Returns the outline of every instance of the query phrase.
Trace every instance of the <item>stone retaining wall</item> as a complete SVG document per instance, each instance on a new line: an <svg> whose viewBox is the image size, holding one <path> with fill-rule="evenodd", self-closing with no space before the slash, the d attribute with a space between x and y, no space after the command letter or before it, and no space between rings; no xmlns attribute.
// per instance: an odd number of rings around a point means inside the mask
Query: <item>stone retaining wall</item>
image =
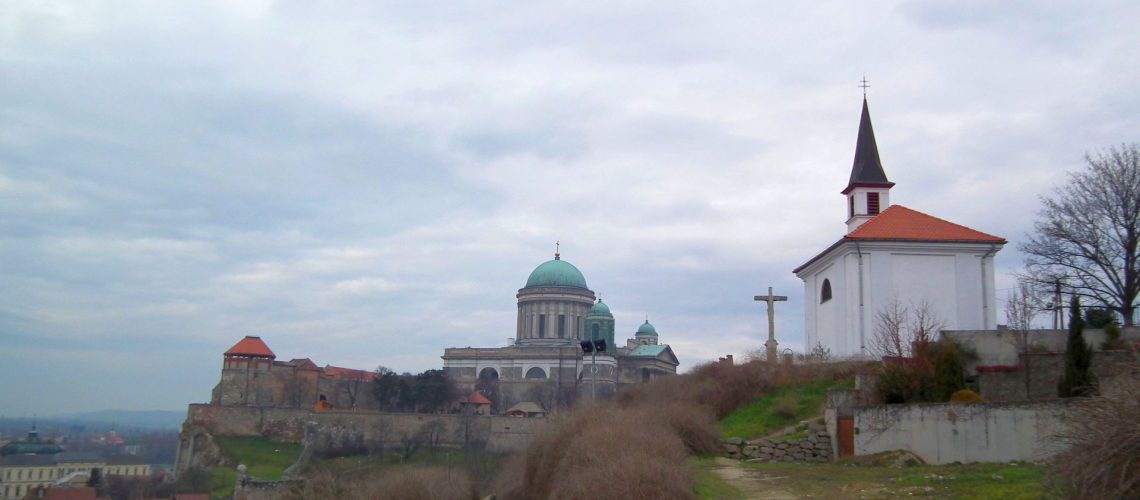
<svg viewBox="0 0 1140 500"><path fill-rule="evenodd" d="M822 425L812 424L809 428L804 439L798 440L784 440L765 438L746 440L735 438L723 440L724 456L754 462L829 462L832 458L832 451L830 437L823 429Z"/></svg>

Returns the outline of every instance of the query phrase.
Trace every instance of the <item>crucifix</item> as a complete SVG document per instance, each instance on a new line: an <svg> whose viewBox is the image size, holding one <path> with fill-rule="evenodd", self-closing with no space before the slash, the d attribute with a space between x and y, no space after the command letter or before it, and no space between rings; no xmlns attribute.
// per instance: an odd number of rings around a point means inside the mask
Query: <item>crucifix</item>
<svg viewBox="0 0 1140 500"><path fill-rule="evenodd" d="M768 287L768 294L765 296L755 296L753 300L767 303L768 333L768 339L765 344L766 350L767 362L774 363L778 361L778 353L777 349L778 343L775 339L774 334L774 303L780 301L787 301L787 296L774 296L772 287Z"/></svg>

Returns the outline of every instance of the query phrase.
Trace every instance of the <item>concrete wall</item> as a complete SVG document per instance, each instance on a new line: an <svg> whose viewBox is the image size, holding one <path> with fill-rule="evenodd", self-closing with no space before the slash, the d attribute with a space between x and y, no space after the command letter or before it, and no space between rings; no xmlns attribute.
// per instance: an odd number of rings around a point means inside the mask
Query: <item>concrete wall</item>
<svg viewBox="0 0 1140 500"><path fill-rule="evenodd" d="M941 332L942 337L953 341L977 353L978 358L967 366L967 371L972 374L976 372L976 366L1010 366L1018 364L1018 351L1021 340L1013 330L945 330ZM1031 330L1025 333L1029 352L1062 352L1066 351L1067 330ZM1103 329L1086 329L1082 332L1086 342L1096 351L1101 351L1100 347L1106 337ZM1140 341L1140 327L1122 328L1122 339L1130 344Z"/></svg>
<svg viewBox="0 0 1140 500"><path fill-rule="evenodd" d="M855 430L855 455L865 455L899 449L911 451L930 464L1019 461L1043 459L1059 451L1055 441L1050 438L1060 427L1060 415L1065 407L1064 401L1017 404L943 404L887 405L853 409Z"/></svg>

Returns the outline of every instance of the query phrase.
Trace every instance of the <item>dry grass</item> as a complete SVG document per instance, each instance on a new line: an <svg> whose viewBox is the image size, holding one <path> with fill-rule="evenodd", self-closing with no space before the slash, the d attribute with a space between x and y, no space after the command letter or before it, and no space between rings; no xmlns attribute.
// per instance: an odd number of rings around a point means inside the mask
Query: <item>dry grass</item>
<svg viewBox="0 0 1140 500"><path fill-rule="evenodd" d="M807 366L772 366L761 363L748 363L741 365L711 364L698 367L688 374L664 378L623 391L614 403L579 403L571 412L556 416L557 420L535 439L525 452L514 457L502 469L493 486L493 493L504 499L590 498L636 499L641 498L695 498L695 480L686 459L688 455L710 455L720 452L717 421L744 404L767 393L772 388L821 379L840 380L851 376L861 365L849 363L815 364Z"/></svg>
<svg viewBox="0 0 1140 500"><path fill-rule="evenodd" d="M280 500L341 499L346 500L414 500L421 499L466 500L478 498L477 492L472 482L464 472L440 467L402 467L397 469L376 471L352 476L340 475L324 472L313 474L299 488L280 491L261 497L252 494L248 499L261 498Z"/></svg>
<svg viewBox="0 0 1140 500"><path fill-rule="evenodd" d="M1083 499L1122 498L1140 498L1140 396L1140 363L1131 367L1132 376L1121 376L1115 384L1106 384L1101 394L1073 404L1067 412L1065 420L1067 427L1059 437L1069 448L1053 458L1053 475L1068 498Z"/></svg>

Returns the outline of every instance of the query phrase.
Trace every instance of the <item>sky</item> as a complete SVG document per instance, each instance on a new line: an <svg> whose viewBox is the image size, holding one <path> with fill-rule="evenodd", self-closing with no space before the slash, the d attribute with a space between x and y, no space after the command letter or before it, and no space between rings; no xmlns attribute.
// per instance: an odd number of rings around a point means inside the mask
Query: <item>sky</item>
<svg viewBox="0 0 1140 500"><path fill-rule="evenodd" d="M615 313L618 339L628 338L647 317L687 369L729 353L739 357L762 347L767 334L764 307L751 299L771 288L790 299L776 305L776 333L782 347L803 351L803 285L791 272L845 233L845 188L852 164L864 78L879 148L894 202L1008 239L996 260L998 296L1004 298L1023 259L1016 246L1031 229L1040 198L1082 166L1085 153L1140 140L1140 3L1123 1L617 2L454 2L220 1L172 2L7 0L0 12L0 353L0 415L15 417L113 408L178 410L210 398L225 350L246 335L260 335L282 360L308 356L318 364L415 372L440 367L444 347L502 346L515 334L516 294L533 268L552 257L556 244Z"/></svg>

